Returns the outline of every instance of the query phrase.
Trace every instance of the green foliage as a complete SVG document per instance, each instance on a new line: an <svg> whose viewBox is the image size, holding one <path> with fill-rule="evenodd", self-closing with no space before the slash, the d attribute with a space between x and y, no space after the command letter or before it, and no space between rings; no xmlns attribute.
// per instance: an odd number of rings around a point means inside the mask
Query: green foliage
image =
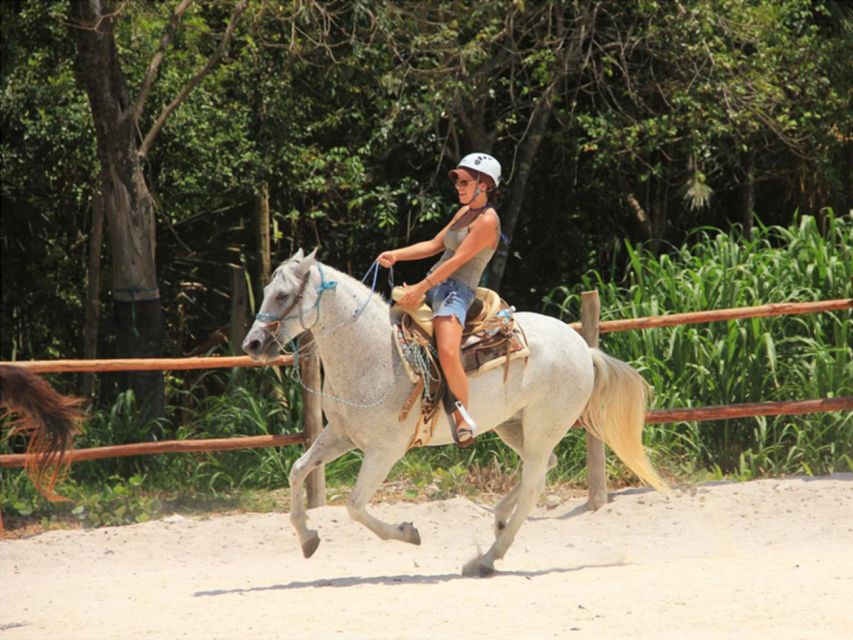
<svg viewBox="0 0 853 640"><path fill-rule="evenodd" d="M157 496L143 486L152 484L142 475L133 475L126 479L116 475L95 483L72 480L65 482L60 489L65 501L50 503L36 491L26 474L22 471L0 479L0 509L23 517L43 516L43 526L48 526L63 515L77 521L84 527L114 526L148 521L160 513L163 505Z"/></svg>
<svg viewBox="0 0 853 640"><path fill-rule="evenodd" d="M800 0L570 3L553 0L537 3L477 3L461 12L455 3L251 3L235 33L229 53L172 114L145 161L146 180L158 203L158 280L165 309L170 350L192 349L226 322L231 264L245 264L256 283L254 209L264 183L270 188L274 261L301 246L321 245L325 259L360 274L380 250L425 238L436 231L456 204L444 178L453 161L472 146L488 147L504 161L510 197L533 115L547 93L552 112L530 171L503 291L521 307L536 304L544 292L593 268L622 268L621 238L652 234L678 244L696 223L722 226L742 216L734 205L745 182L740 155L756 152L756 211L792 211L794 202L810 212L840 202L845 190L845 153L853 126L848 105L851 47L840 3ZM83 314L86 245L98 172L90 107L74 76L75 49L68 24L68 3L36 0L2 4L2 205L3 280L2 349L5 358L69 357L78 351ZM232 3L205 0L191 4L167 49L138 126L142 135L217 47ZM117 7L116 44L131 96L135 98L176 3L127 2ZM632 192L651 219L651 230L636 224L625 200ZM101 354L114 351L105 287ZM411 280L423 265L401 265L402 276ZM584 21L587 38L576 43L570 34ZM103 280L109 282L109 256L105 254ZM58 315L70 319L59 326L49 321ZM565 65L559 56L577 48Z"/></svg>
<svg viewBox="0 0 853 640"><path fill-rule="evenodd" d="M55 317L72 318L82 316L82 259L86 246L80 230L86 228L87 208L97 170L94 163L94 138L89 103L76 85L71 57L71 39L63 25L68 3L39 2L2 4L2 77L0 81L0 164L2 171L0 253L2 264L2 314L0 318L0 349L5 360L37 352L46 357L70 357L76 351L80 324L51 322ZM21 4L20 11L14 9L14 4Z"/></svg>
<svg viewBox="0 0 853 640"><path fill-rule="evenodd" d="M545 307L570 320L578 316L580 291L595 288L600 291L604 320L799 300L803 301L849 297L849 283L853 273L853 218L828 215L824 231L812 216L801 216L793 227L759 226L752 240L710 229L697 230L695 239L659 257L629 244L630 263L622 286L605 281L600 273L590 272L577 286L556 288L545 300ZM853 395L853 362L849 318L842 312L755 319L603 335L603 349L637 367L655 389L656 407L668 408ZM20 515L70 513L88 525L139 521L158 512L158 501L183 501L286 486L289 469L302 450L298 447L206 454L188 454L74 464L71 479L59 492L73 499L69 506L51 507L34 490L24 474L5 474L0 483L0 505ZM787 474L817 474L853 469L853 420L848 413L831 413L650 426L645 433L655 462L675 476L751 478ZM301 429L301 396L298 382L287 372L280 383L268 370L169 378L171 418L179 438L213 438L297 432ZM390 478L404 479L408 496L439 499L470 490L488 468L510 476L518 468L518 457L492 433L480 437L475 448L460 450L450 447L416 449L395 466ZM153 426L136 424L133 396L124 393L109 410L92 416L79 447L135 440ZM558 466L550 478L581 484L585 477L584 431L576 428L557 446ZM355 451L326 467L330 490L353 483L363 456ZM630 475L613 456L608 458L608 473L613 483L632 482Z"/></svg>
<svg viewBox="0 0 853 640"><path fill-rule="evenodd" d="M301 398L298 381L294 380L291 371L286 371L281 384L270 371L239 371L232 373L208 373L174 393L170 407L171 420L177 423L176 434L177 439L207 439L294 433L301 432ZM301 453L301 447L284 447L173 456L158 456L154 461L146 462L146 474L155 479L159 486L173 491L210 493L229 492L244 488L272 488L286 485L291 465Z"/></svg>
<svg viewBox="0 0 853 640"><path fill-rule="evenodd" d="M545 300L546 309L557 310L563 318L578 318L581 290L599 289L603 320L765 304L777 302L847 298L853 270L853 219L828 216L823 234L812 216L802 216L795 227L760 227L752 240L746 240L736 234L702 229L691 242L659 257L628 244L630 263L623 287L592 271L574 288L556 288ZM795 399L813 399L853 394L850 318L844 311L809 315L786 316L610 334L602 336L602 348L612 355L631 362L640 370L655 390L656 406L670 408ZM848 469L853 445L853 420L849 413L833 413L652 426L647 431L650 446L689 471L702 467L747 475L790 473L821 473Z"/></svg>
<svg viewBox="0 0 853 640"><path fill-rule="evenodd" d="M95 526L126 523L153 515L161 508L158 501L195 499L199 495L231 495L239 491L261 488L268 489L286 486L291 465L303 451L299 446L236 451L118 458L80 462L72 465L69 479L56 491L72 501L53 506L36 492L24 471L5 473L0 477L0 507L22 515L65 513L69 511L84 524ZM196 378L170 379L172 391L168 412L177 439L235 438L245 436L301 432L301 397L298 384L287 371L281 384L271 372L239 371L235 373L208 372ZM75 444L78 449L149 440L162 424L139 422L133 392L124 392L110 408L93 413ZM337 467L344 475L342 482L351 482L358 467L357 461ZM0 452L7 453L11 444L5 440L0 443ZM332 469L329 484L335 483L335 473Z"/></svg>
<svg viewBox="0 0 853 640"><path fill-rule="evenodd" d="M157 498L145 495L140 491L145 479L139 475L135 475L125 480L116 476L111 477L108 483L102 486L100 492L92 492L86 489L76 489L70 492L70 497L76 504L71 513L85 527L113 526L145 522L158 514L161 508L161 503Z"/></svg>

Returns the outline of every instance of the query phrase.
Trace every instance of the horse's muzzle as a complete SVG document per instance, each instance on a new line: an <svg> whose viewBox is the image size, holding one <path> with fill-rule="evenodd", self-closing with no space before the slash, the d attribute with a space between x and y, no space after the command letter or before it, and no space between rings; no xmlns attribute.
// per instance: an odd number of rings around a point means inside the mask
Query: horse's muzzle
<svg viewBox="0 0 853 640"><path fill-rule="evenodd" d="M274 357L275 353L272 351L278 351L278 346L272 338L271 334L262 327L253 326L245 338L241 346L244 352L254 360L266 360Z"/></svg>

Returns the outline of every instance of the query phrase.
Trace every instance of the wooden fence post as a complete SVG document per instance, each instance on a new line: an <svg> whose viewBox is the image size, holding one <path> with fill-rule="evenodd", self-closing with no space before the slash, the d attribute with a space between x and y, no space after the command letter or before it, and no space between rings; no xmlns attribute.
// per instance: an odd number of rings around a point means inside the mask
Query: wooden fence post
<svg viewBox="0 0 853 640"><path fill-rule="evenodd" d="M318 393L307 391L305 387L319 392L321 385L321 366L319 356L313 336L309 333L302 339L302 346L306 347L304 355L300 355L300 369L303 385L302 395L303 405L303 431L305 435L305 448L310 447L320 434L323 428L322 419L321 399ZM307 476L306 487L308 509L326 505L325 465L320 465Z"/></svg>
<svg viewBox="0 0 853 640"><path fill-rule="evenodd" d="M607 493L604 443L586 430L587 468L588 498L587 507L593 511L597 510L607 502ZM592 348L597 348L599 340L600 301L597 291L590 291L581 293L581 332L588 345Z"/></svg>

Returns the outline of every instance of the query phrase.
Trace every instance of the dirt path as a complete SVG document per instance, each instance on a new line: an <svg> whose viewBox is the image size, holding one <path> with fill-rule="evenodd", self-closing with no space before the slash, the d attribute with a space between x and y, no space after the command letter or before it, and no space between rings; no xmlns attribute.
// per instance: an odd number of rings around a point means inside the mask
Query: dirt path
<svg viewBox="0 0 853 640"><path fill-rule="evenodd" d="M28 539L0 541L0 637L4 640L142 639L331 638L513 638L648 638L849 639L853 634L853 473L828 478L775 480L701 486L668 499L647 491L622 490L598 513L585 513L582 500L569 500L550 510L542 508L526 523L496 576L485 580L461 577L460 567L491 540L491 508L462 498L424 504L378 504L374 512L392 521L414 521L424 540L420 547L380 541L349 519L344 507L327 507L310 512L323 540L314 558L303 560L285 515L249 514L196 521L178 516L141 525L85 531L52 531Z"/></svg>

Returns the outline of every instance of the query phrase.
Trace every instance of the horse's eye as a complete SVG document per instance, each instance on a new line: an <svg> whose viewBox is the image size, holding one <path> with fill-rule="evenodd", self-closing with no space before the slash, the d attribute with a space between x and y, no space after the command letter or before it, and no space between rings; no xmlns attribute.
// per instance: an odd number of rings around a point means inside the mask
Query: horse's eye
<svg viewBox="0 0 853 640"><path fill-rule="evenodd" d="M276 297L276 300L280 302L285 300L287 297L288 296L284 293L278 293Z"/></svg>

